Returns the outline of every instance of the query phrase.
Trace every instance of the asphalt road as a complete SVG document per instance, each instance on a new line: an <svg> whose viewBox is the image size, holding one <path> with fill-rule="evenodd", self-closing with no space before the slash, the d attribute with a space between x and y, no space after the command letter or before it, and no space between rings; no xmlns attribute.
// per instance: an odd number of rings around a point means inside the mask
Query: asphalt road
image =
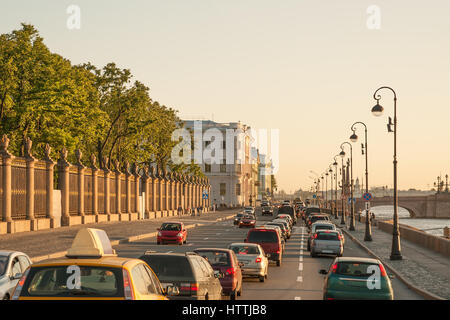
<svg viewBox="0 0 450 320"><path fill-rule="evenodd" d="M257 279L244 279L244 283L241 300L321 300L324 276L317 272L321 269L328 269L334 258L330 257L323 257L311 258L309 253L306 249L307 229L299 222L293 229L291 238L287 241L281 266L277 267L274 263L270 263L268 279L263 284ZM248 230L235 227L232 220L218 222L208 222L203 226L188 230L187 244L182 246L176 245L156 245L156 238L150 238L135 242L123 244L114 247L120 256L138 258L147 250L153 250L159 252L184 252L191 251L196 248L209 247L226 248L231 242L242 242L245 238ZM421 296L412 291L399 280L394 278L392 282L395 300L423 300ZM345 239L344 256L350 256L369 257L367 253L349 239ZM257 225L264 224L264 221L270 221L273 217L267 216L262 217L257 208Z"/></svg>

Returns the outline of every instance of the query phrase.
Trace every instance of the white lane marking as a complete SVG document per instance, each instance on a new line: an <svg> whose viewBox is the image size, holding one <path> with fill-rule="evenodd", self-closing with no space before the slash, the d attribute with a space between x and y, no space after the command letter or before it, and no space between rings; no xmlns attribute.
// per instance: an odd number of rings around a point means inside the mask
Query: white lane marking
<svg viewBox="0 0 450 320"><path fill-rule="evenodd" d="M174 251L169 251L166 253L172 253Z"/></svg>
<svg viewBox="0 0 450 320"><path fill-rule="evenodd" d="M189 243L189 244L186 245L188 246L193 246L193 243Z"/></svg>
<svg viewBox="0 0 450 320"><path fill-rule="evenodd" d="M210 238L205 238L202 240L208 240Z"/></svg>
<svg viewBox="0 0 450 320"><path fill-rule="evenodd" d="M300 263L299 266L299 271L302 271L303 269L303 263Z"/></svg>
<svg viewBox="0 0 450 320"><path fill-rule="evenodd" d="M221 233L216 233L216 235L221 235Z"/></svg>
<svg viewBox="0 0 450 320"><path fill-rule="evenodd" d="M304 254L303 250L300 250L300 255L303 255Z"/></svg>
<svg viewBox="0 0 450 320"><path fill-rule="evenodd" d="M301 297L295 297L294 300L301 300Z"/></svg>
<svg viewBox="0 0 450 320"><path fill-rule="evenodd" d="M303 280L302 276L298 276L297 278L297 282L303 282Z"/></svg>
<svg viewBox="0 0 450 320"><path fill-rule="evenodd" d="M299 261L303 261L303 256L301 255L300 254Z"/></svg>

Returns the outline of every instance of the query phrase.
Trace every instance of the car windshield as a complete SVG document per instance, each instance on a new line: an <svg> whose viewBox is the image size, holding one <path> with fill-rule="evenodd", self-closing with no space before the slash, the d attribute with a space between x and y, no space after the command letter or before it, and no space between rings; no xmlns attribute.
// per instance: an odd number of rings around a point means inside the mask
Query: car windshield
<svg viewBox="0 0 450 320"><path fill-rule="evenodd" d="M367 277L368 277L374 274L374 270L378 270L379 272L379 267L378 265L373 263L351 262L338 262L338 265L336 270L336 274L348 276Z"/></svg>
<svg viewBox="0 0 450 320"><path fill-rule="evenodd" d="M332 230L335 228L331 225L316 225L315 228L315 230Z"/></svg>
<svg viewBox="0 0 450 320"><path fill-rule="evenodd" d="M318 208L307 208L306 210L306 214L308 215L312 213L320 213L320 209Z"/></svg>
<svg viewBox="0 0 450 320"><path fill-rule="evenodd" d="M256 246L240 245L234 245L229 248L232 250L238 255L250 255L259 254L259 251L257 247Z"/></svg>
<svg viewBox="0 0 450 320"><path fill-rule="evenodd" d="M333 240L338 241L339 239L338 234L333 232L333 233L318 232L317 235L316 239L319 240Z"/></svg>
<svg viewBox="0 0 450 320"><path fill-rule="evenodd" d="M194 278L191 267L188 260L186 256L179 256L163 255L151 254L149 255L145 255L139 258L146 262L153 270L159 279L160 281L179 280L188 280Z"/></svg>
<svg viewBox="0 0 450 320"><path fill-rule="evenodd" d="M281 228L281 229L285 229L285 225L284 225L281 223L269 223L266 225L273 226L277 226Z"/></svg>
<svg viewBox="0 0 450 320"><path fill-rule="evenodd" d="M328 220L326 216L314 216L311 218L311 222L313 223L320 220Z"/></svg>
<svg viewBox="0 0 450 320"><path fill-rule="evenodd" d="M248 240L250 242L278 242L278 239L277 234L275 230L271 231L251 231L249 235Z"/></svg>
<svg viewBox="0 0 450 320"><path fill-rule="evenodd" d="M245 219L254 219L254 216L250 215L246 215L242 218Z"/></svg>
<svg viewBox="0 0 450 320"><path fill-rule="evenodd" d="M8 256L0 256L0 276L1 276L5 273L8 261Z"/></svg>
<svg viewBox="0 0 450 320"><path fill-rule="evenodd" d="M181 225L176 223L165 223L161 225L161 230L166 231L181 231Z"/></svg>
<svg viewBox="0 0 450 320"><path fill-rule="evenodd" d="M284 213L291 215L294 214L294 209L292 207L288 206L283 206L285 207L281 207L278 211L279 214Z"/></svg>
<svg viewBox="0 0 450 320"><path fill-rule="evenodd" d="M238 217L243 217L243 214L241 213L239 213L235 216Z"/></svg>
<svg viewBox="0 0 450 320"><path fill-rule="evenodd" d="M49 297L53 296L64 297L84 296L93 297L124 297L122 274L122 268L109 267L75 266L70 266L59 266L37 267L31 268L23 287L22 292L22 296L36 296ZM78 274L79 285L75 282Z"/></svg>
<svg viewBox="0 0 450 320"><path fill-rule="evenodd" d="M211 266L231 266L229 254L228 252L218 251L206 251L201 250L195 252L204 258L207 259Z"/></svg>

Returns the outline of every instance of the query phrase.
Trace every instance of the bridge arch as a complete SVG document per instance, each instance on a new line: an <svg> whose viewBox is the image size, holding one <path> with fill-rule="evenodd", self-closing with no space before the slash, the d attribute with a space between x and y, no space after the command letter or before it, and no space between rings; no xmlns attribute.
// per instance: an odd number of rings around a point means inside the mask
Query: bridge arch
<svg viewBox="0 0 450 320"><path fill-rule="evenodd" d="M422 199L422 197L398 197L398 206L408 211L411 218L421 217L426 215L426 205L427 207L426 199ZM382 206L393 206L393 197L380 197L373 199L370 203L371 208ZM358 210L365 211L365 202L361 199L356 199L355 208L356 213Z"/></svg>

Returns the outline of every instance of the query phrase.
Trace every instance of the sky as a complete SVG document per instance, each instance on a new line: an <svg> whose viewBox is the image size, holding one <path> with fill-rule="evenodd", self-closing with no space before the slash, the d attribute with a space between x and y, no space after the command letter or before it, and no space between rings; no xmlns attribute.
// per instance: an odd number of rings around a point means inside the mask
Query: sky
<svg viewBox="0 0 450 320"><path fill-rule="evenodd" d="M150 87L152 98L167 106L177 109L181 118L213 119L218 122L242 122L256 129L279 129L279 169L276 176L279 188L289 192L302 188L308 190L313 183L311 170L319 174L325 171L339 152L341 143L349 140L351 125L358 120L366 123L368 130L369 180L370 187L393 185L393 134L386 131L387 116L393 117L393 94L382 90L380 103L386 111L382 117L373 117L370 111L375 102L373 92L381 86L390 86L397 92L398 140L398 183L400 189L430 189L439 174L450 173L450 2L446 0L415 1L397 0L282 0L190 0L112 1L50 0L32 1L17 0L3 3L1 8L0 33L7 33L20 28L20 22L34 24L50 49L71 60L74 64L90 62L100 67L110 62L131 70L136 79ZM359 143L364 137L363 127L358 127L359 142L353 145L354 178L364 175L364 161ZM69 15L66 11L71 4L80 7L81 29L67 29ZM380 29L370 29L367 24L376 16L366 10L374 4L380 11Z"/></svg>

